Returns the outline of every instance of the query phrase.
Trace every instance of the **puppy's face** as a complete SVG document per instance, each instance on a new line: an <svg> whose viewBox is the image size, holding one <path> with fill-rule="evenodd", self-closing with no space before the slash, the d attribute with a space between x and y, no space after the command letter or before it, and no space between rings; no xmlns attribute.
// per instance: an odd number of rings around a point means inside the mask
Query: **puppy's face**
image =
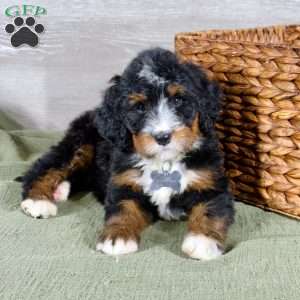
<svg viewBox="0 0 300 300"><path fill-rule="evenodd" d="M141 77L142 70L139 74L143 81L149 81L150 84L143 86L141 83L136 91L132 91L127 95L124 105L126 111L124 121L128 129L131 133L134 147L137 153L148 158L157 157L163 160L173 159L180 155L200 146L201 140L201 133L199 129L199 115L197 112L195 100L184 85L174 81L166 81L161 77L159 84L150 80L156 75L149 72L145 75Z"/></svg>
<svg viewBox="0 0 300 300"><path fill-rule="evenodd" d="M116 76L113 80L114 84L106 91L103 105L97 110L96 123L99 133L118 148L128 152L133 151L144 157L151 158L159 158L163 160L171 160L199 147L213 131L213 125L219 111L219 90L216 84L208 80L202 71L197 67L187 63L180 63L174 54L169 51L161 49L153 49L142 52L130 63L121 76Z"/></svg>

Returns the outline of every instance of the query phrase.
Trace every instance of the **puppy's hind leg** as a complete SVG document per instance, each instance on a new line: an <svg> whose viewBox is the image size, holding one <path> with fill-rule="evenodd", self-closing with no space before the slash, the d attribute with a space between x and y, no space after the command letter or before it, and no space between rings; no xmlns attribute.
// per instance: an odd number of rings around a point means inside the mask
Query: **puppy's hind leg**
<svg viewBox="0 0 300 300"><path fill-rule="evenodd" d="M36 161L22 178L23 186L21 209L28 215L35 218L48 218L57 214L57 208L56 203L67 200L71 190L73 178L77 178L76 182L83 185L89 175L94 160L95 144L99 138L93 125L92 118L92 112L87 112L72 123L64 138L55 146L51 148L49 152ZM77 185L76 190L81 190ZM79 176L83 180L78 180Z"/></svg>

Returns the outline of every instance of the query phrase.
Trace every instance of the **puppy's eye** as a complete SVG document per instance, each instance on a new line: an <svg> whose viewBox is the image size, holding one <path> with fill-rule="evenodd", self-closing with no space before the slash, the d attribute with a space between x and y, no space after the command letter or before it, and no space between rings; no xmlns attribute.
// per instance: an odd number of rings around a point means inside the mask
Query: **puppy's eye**
<svg viewBox="0 0 300 300"><path fill-rule="evenodd" d="M139 113L144 113L145 111L145 107L142 103L138 103L134 105L134 109Z"/></svg>
<svg viewBox="0 0 300 300"><path fill-rule="evenodd" d="M175 107L178 107L182 105L183 101L181 98L176 98L175 97L174 102Z"/></svg>

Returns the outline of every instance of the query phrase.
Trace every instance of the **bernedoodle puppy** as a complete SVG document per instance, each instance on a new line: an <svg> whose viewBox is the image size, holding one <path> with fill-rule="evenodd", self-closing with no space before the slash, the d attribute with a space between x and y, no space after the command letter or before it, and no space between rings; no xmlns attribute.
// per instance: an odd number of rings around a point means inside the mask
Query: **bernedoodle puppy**
<svg viewBox="0 0 300 300"><path fill-rule="evenodd" d="M187 220L187 233L183 240L182 251L192 258L206 260L220 256L224 250L224 243L228 230L234 219L233 197L228 188L228 182L223 169L223 157L218 146L218 141L214 127L220 108L220 92L216 83L209 80L199 68L189 63L180 62L172 52L158 48L142 51L128 66L122 75L113 77L110 86L105 93L103 102L99 108L86 112L72 122L63 139L47 153L35 162L23 177L23 200L20 207L26 214L35 218L46 218L57 215L57 203L68 199L69 195L80 191L92 191L104 206L105 212L105 223L96 245L96 249L110 255L120 255L137 251L141 233L145 228L157 220Z"/></svg>

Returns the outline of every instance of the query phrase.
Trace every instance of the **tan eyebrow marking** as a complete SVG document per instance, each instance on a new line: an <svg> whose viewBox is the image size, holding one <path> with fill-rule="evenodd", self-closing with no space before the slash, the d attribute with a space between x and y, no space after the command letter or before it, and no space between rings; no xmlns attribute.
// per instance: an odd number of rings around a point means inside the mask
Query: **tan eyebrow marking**
<svg viewBox="0 0 300 300"><path fill-rule="evenodd" d="M185 90L184 86L181 85L176 83L172 83L167 86L167 90L170 96L175 96L177 94L183 94Z"/></svg>
<svg viewBox="0 0 300 300"><path fill-rule="evenodd" d="M129 100L134 103L141 102L143 102L147 100L147 99L146 95L145 95L141 93L134 93L136 92L129 94L128 97Z"/></svg>

